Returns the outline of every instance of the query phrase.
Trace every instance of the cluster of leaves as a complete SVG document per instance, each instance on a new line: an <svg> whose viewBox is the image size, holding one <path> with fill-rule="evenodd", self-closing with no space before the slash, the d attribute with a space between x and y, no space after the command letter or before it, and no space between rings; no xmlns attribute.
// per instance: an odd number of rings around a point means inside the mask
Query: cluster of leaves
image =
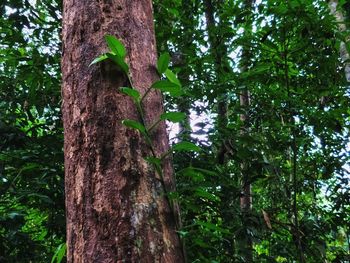
<svg viewBox="0 0 350 263"><path fill-rule="evenodd" d="M126 119L122 121L126 127L138 130L144 137L154 156L145 156L146 160L153 164L160 177L163 179L163 174L161 164L164 158L173 152L190 151L199 152L200 148L196 145L190 142L183 141L176 144L171 147L168 152L162 153L162 156L156 156L151 136L152 131L163 121L169 121L175 123L183 121L186 116L184 112L166 112L161 114L158 120L154 120L154 124L147 125L145 122L143 105L142 103L152 90L159 90L173 97L181 96L183 93L181 84L177 77L169 68L170 57L168 53L165 53L160 56L157 65L157 70L160 76L164 75L166 79L162 79L155 82L149 87L143 95L133 86L132 80L129 74L129 67L125 60L127 52L123 44L116 37L108 35L105 39L111 51L101 55L92 61L90 65L100 62L107 59L111 59L127 76L129 81L130 87L121 87L120 89L122 93L132 98L136 106L140 120L134 120Z"/></svg>

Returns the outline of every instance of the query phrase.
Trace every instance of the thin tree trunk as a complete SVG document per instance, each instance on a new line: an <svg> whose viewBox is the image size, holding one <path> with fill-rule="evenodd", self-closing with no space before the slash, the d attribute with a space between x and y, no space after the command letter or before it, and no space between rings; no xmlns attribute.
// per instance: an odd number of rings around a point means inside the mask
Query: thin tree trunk
<svg viewBox="0 0 350 263"><path fill-rule="evenodd" d="M192 72L191 68L189 64L189 58L196 53L196 45L193 40L194 33L196 29L196 9L198 9L198 5L197 1L183 1L181 7L183 11L180 20L182 31L182 38L177 45L180 57L177 61L173 61L174 65L181 68L178 74L178 77L184 87L187 88L191 85L190 77ZM178 139L181 141L191 141L191 133L192 133L190 116L191 112L191 101L190 97L183 96L179 98L177 101L178 110L186 114L186 118L183 122L179 123L179 135Z"/></svg>
<svg viewBox="0 0 350 263"><path fill-rule="evenodd" d="M296 124L294 118L294 114L292 109L293 105L292 95L290 91L290 81L288 61L289 50L288 49L286 32L284 29L283 34L284 41L283 42L283 49L284 71L285 86L287 93L287 115L289 115L288 121L290 125L290 132L292 140L290 148L287 152L288 159L292 163L292 167L290 175L290 182L292 191L288 190L288 195L291 200L291 207L289 215L292 219L293 224L290 229L296 248L298 260L301 263L305 262L304 252L302 244L300 227L299 220L299 212L297 201L297 199L299 192L298 174L297 170L298 148L296 134Z"/></svg>
<svg viewBox="0 0 350 263"><path fill-rule="evenodd" d="M217 88L221 88L223 83L222 75L225 73L229 73L230 68L227 61L227 48L223 40L219 41L217 33L217 26L215 20L214 14L215 10L212 0L204 0L204 4L206 21L206 25L210 46L210 51L213 56L216 76L216 80ZM219 151L218 160L219 164L224 164L225 160L225 140L224 131L227 125L227 105L226 92L227 91L223 90L218 93L221 94L217 99L217 111L218 115L217 120L217 126L219 135L223 140L221 147Z"/></svg>
<svg viewBox="0 0 350 263"><path fill-rule="evenodd" d="M224 42L218 40L217 32L215 32L216 24L214 14L215 9L212 0L204 0L207 25L207 29L209 37L209 42L211 46L211 51L214 58L216 75L218 84L221 85L223 81L222 75L229 73L230 66L227 60L227 48ZM251 210L252 200L250 178L248 170L248 162L244 161L241 165L242 173L242 192L240 200L240 206L242 213L243 227L245 228L244 235L239 237L238 243L238 253L243 256L246 262L252 262L253 258L252 253L252 239L248 233L249 221L248 217ZM224 90L218 100L218 123L219 137L224 138L218 156L218 164L225 164L226 152L226 148L227 140L225 136L225 130L227 123L227 104L226 93ZM247 111L250 105L250 94L247 87L241 93L239 97L241 108ZM243 72L247 70L250 62L250 55L249 48L243 47L243 51L241 65L241 71ZM247 113L244 113L239 116L243 124L241 134L243 137L249 133L249 122ZM243 8L251 10L252 2L251 0L246 0ZM226 192L230 189L222 189L226 197L229 193Z"/></svg>
<svg viewBox="0 0 350 263"><path fill-rule="evenodd" d="M221 141L219 147L217 155L217 161L219 165L224 165L227 163L228 151L229 139L226 132L227 122L227 101L226 90L223 88L225 84L223 75L231 73L232 71L228 61L228 54L226 45L223 39L219 40L218 30L220 26L220 21L216 21L214 13L220 10L214 10L220 8L219 4L215 7L212 0L204 0L204 8L206 20L206 30L207 30L210 47L209 51L214 61L215 79L216 89L218 89L217 106L217 121L218 137ZM230 207L234 201L235 197L231 188L222 184L221 189L222 200L221 207L221 215L223 219L223 223L226 227L232 225L232 218L233 216ZM235 250L234 248L235 236L233 235L225 239L223 245L224 250L227 256L229 255L233 255Z"/></svg>
<svg viewBox="0 0 350 263"><path fill-rule="evenodd" d="M330 0L329 2L329 6L331 13L336 19L336 20L339 24L338 23L338 28L340 32L344 32L347 30L344 16L342 11L338 5L338 0ZM344 64L345 68L345 73L346 79L349 83L350 81L350 63L347 61L350 59L350 55L347 49L346 44L345 42L341 42L340 47L340 56ZM350 36L348 36L347 35L346 42L350 42Z"/></svg>
<svg viewBox="0 0 350 263"><path fill-rule="evenodd" d="M242 183L242 187L240 201L240 207L242 215L242 219L243 225L245 232L242 240L238 241L240 245L240 253L244 258L246 262L253 262L253 252L252 254L253 244L252 239L248 230L250 226L250 222L249 217L251 213L252 207L252 186L250 180L250 176L249 165L248 161L243 161L241 165ZM240 97L240 104L241 108L245 111L249 108L250 102L250 93L247 88L241 92ZM241 131L241 136L247 136L249 133L249 121L247 112L240 115L240 119L243 123Z"/></svg>
<svg viewBox="0 0 350 263"><path fill-rule="evenodd" d="M90 62L98 55L107 50L103 37L107 34L116 35L124 44L128 51L128 61L134 86L142 93L158 78L154 65L156 61L156 52L153 25L152 5L150 0L128 1L122 0L84 1L64 0L63 27L63 57L62 62L63 84L63 112L65 139L65 184L66 190L68 262L183 262L182 248L177 234L174 215L164 194L164 190L152 167L143 159L151 153L138 131L125 128L121 123L123 119L137 119L138 115L134 105L130 99L119 92L118 87L128 85L127 78L110 63L106 62L89 67ZM159 117L163 109L161 95L153 91L145 102L146 122L150 124ZM168 150L168 140L164 124L153 134L156 151L158 155ZM168 159L164 164L165 183L168 189L173 189L173 185L171 164Z"/></svg>
<svg viewBox="0 0 350 263"><path fill-rule="evenodd" d="M333 15L338 23L338 30L341 32L346 32L347 28L346 23L347 22L344 16L343 11L338 5L339 5L339 1L337 0L330 0L328 4L332 15ZM345 67L344 66L345 75L347 82L350 82L350 62L349 64L350 55L346 46L350 40L350 35L347 35L344 43L343 40L340 45L340 57L343 62ZM347 240L348 252L349 254L350 252L350 246L349 227L345 228ZM350 10L345 8L344 12L345 11L347 11L347 15L349 18ZM323 96L321 99L321 105L323 101L327 101L326 100Z"/></svg>
<svg viewBox="0 0 350 263"><path fill-rule="evenodd" d="M240 207L242 214L243 227L245 228L245 234L244 239L239 242L241 245L241 253L244 258L245 262L253 262L253 244L251 235L248 231L250 224L249 216L250 216L252 208L252 193L251 178L249 168L249 161L245 160L241 163L242 181L242 189L240 201ZM250 128L248 111L250 106L250 92L248 87L244 87L244 88L240 94L240 106L243 111L240 115L240 119L243 125L240 132L242 137L249 135L249 128ZM242 73L248 70L249 66L251 63L251 54L250 49L248 45L242 47L242 55L240 65L240 70ZM244 18L244 22L248 24L250 29L252 26L252 10L253 0L245 0L243 9L248 11L248 16ZM247 34L246 28L244 34Z"/></svg>

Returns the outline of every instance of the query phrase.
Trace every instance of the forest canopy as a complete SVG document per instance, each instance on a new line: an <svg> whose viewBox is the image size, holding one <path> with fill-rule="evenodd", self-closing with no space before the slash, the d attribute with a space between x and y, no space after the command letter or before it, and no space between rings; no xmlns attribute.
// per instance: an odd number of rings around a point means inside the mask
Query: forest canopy
<svg viewBox="0 0 350 263"><path fill-rule="evenodd" d="M163 93L165 111L181 113L165 116L171 145L188 141L172 155L177 190L166 194L180 204L182 226L178 231L184 245L188 262L350 262L350 167L349 163L350 93L349 86L350 76L350 5L347 1L299 0L153 0L155 34L158 55L169 63L168 79L176 79L182 86L180 94ZM61 106L62 2L57 0L2 0L0 7L0 262L65 262L66 223L65 212L63 130Z"/></svg>

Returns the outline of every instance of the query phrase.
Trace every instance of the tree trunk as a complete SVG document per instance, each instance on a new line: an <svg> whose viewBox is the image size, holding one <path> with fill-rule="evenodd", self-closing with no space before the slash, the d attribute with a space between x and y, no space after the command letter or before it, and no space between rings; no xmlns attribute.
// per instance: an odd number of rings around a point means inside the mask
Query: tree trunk
<svg viewBox="0 0 350 263"><path fill-rule="evenodd" d="M253 243L251 235L248 230L251 227L250 216L252 208L252 191L251 178L249 168L250 165L248 160L243 160L241 164L242 182L242 187L240 201L240 207L241 209L243 226L245 230L245 233L242 239L239 243L240 251L244 258L245 262L253 262ZM245 87L240 94L240 105L243 112L240 116L240 120L242 121L242 127L240 132L242 137L249 135L249 130L250 128L248 111L250 106L250 94L249 87ZM240 71L243 73L248 70L251 63L251 53L249 45L247 45L242 47L242 54L240 64ZM246 31L248 27L250 31L252 27L252 8L254 1L252 0L245 0L243 9L247 11L248 15L244 19L244 21L247 25L244 34L245 35L248 33Z"/></svg>
<svg viewBox="0 0 350 263"><path fill-rule="evenodd" d="M338 24L338 30L342 33L346 31L347 30L346 23L342 10L339 6L338 0L330 0L329 2L329 6L331 13L335 18ZM347 81L350 82L350 64L349 62L350 56L346 46L347 44L350 40L350 36L348 34L346 38L346 43L342 41L340 45L340 56L344 65L345 72L345 76Z"/></svg>
<svg viewBox="0 0 350 263"><path fill-rule="evenodd" d="M218 89L222 89L217 92L221 95L217 97L218 104L217 102L217 127L219 135L223 140L218 156L218 163L222 165L225 163L225 159L226 149L225 145L226 141L225 131L227 124L227 107L226 90L222 88L225 81L223 75L231 73L231 69L227 59L227 48L223 39L219 39L216 22L214 16L215 8L213 4L212 0L204 0L204 5L206 21L206 26L208 34L208 38L210 45L210 52L213 58L215 67L216 82Z"/></svg>
<svg viewBox="0 0 350 263"><path fill-rule="evenodd" d="M176 63L173 59L173 65L180 68L180 70L178 73L178 77L182 84L185 89L188 89L192 84L190 79L193 72L190 65L190 58L195 55L196 51L196 45L193 39L194 33L196 29L196 9L198 9L197 4L192 1L183 1L181 6L182 10L182 15L180 19L180 23L182 30L182 39L176 44L180 57ZM186 117L184 121L179 123L179 134L178 141L191 141L191 133L192 133L190 116L191 114L191 98L188 96L182 96L177 99L176 103L179 111L185 113Z"/></svg>
<svg viewBox="0 0 350 263"><path fill-rule="evenodd" d="M118 91L118 87L129 85L126 76L108 61L89 67L90 62L97 56L108 50L103 38L107 34L115 35L123 42L128 51L127 60L134 86L142 93L158 78L155 67L156 59L156 51L153 24L152 5L150 0L129 1L123 0L75 1L71 0L64 0L63 27L63 56L62 63L63 85L63 114L65 138L65 176L67 219L67 262L183 262L183 256L179 238L176 232L176 221L169 203L166 198L162 184L153 169L143 158L152 155L141 135L135 130L125 128L122 124L123 119L138 119L138 114L132 101ZM162 99L160 93L152 92L146 100L144 105L146 122L150 124L159 117L163 110ZM168 140L164 123L153 133L155 149L158 155L168 150ZM163 164L165 184L169 190L173 189L172 170L170 161L166 160Z"/></svg>
<svg viewBox="0 0 350 263"><path fill-rule="evenodd" d="M208 35L209 47L209 51L213 59L215 74L215 84L218 91L217 102L217 116L216 125L218 132L218 137L221 140L217 154L217 163L222 166L226 165L228 158L227 145L229 145L229 139L226 132L227 120L227 109L226 88L222 89L225 82L225 75L229 74L231 70L228 60L228 54L226 45L224 39L219 39L218 29L222 26L220 16L217 20L214 14L219 12L221 5L219 2L215 7L213 0L204 0L203 3L206 21L206 30ZM232 211L231 207L233 197L232 196L232 188L223 184L221 187L222 202L221 203L220 210L223 222L224 225L229 226L232 224ZM223 243L224 253L227 255L232 255L234 251L234 234L229 237L226 237Z"/></svg>

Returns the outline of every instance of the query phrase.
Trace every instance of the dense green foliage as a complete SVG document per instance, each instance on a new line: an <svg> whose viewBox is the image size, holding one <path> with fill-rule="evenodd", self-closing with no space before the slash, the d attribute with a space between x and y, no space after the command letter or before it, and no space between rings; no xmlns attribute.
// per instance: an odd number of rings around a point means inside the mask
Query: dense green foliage
<svg viewBox="0 0 350 263"><path fill-rule="evenodd" d="M350 260L350 193L349 140L350 108L349 87L344 74L344 63L340 57L340 43L347 40L350 31L340 32L326 1L296 0L283 1L264 0L254 4L246 0L156 0L154 4L156 34L159 53L167 52L171 55L170 64L172 71L176 72L185 92L182 97L165 96L167 110L185 112L187 117L180 125L179 141L190 140L202 148L199 153L179 152L174 154L177 183L177 196L181 204L183 227L180 232L186 245L189 262L244 262L251 255L256 262L345 262ZM52 0L38 1L10 0L0 3L0 192L0 262L48 262L65 239L63 160L63 131L60 116L60 1ZM252 209L242 211L240 204L243 183L252 185ZM250 91L250 105L242 105L239 98L243 91ZM346 1L340 1L339 8L343 7L347 28L350 28Z"/></svg>
<svg viewBox="0 0 350 263"><path fill-rule="evenodd" d="M64 241L65 226L64 205L63 160L63 138L60 111L59 27L60 23L59 6L55 1L45 1L33 6L27 1L3 1L0 6L1 17L0 21L1 35L0 67L1 71L0 78L0 262L49 262L57 246Z"/></svg>

